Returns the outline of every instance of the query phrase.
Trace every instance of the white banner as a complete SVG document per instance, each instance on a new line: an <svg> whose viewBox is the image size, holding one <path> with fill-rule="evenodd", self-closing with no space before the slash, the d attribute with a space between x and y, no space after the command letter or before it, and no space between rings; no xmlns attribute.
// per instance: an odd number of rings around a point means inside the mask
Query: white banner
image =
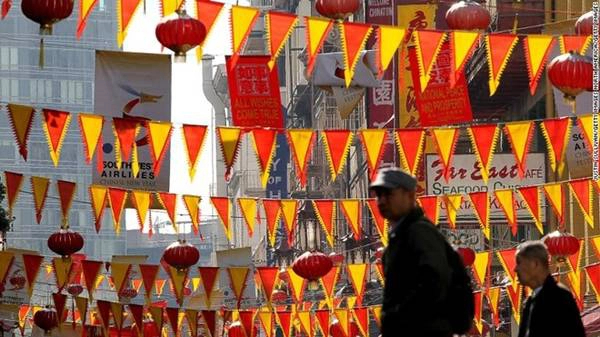
<svg viewBox="0 0 600 337"><path fill-rule="evenodd" d="M134 177L131 168L131 160L124 161L121 170L116 169L114 136L112 129L112 117L125 118L138 121L143 124L147 120L171 121L171 65L170 56L166 55L116 52L107 51L96 51L94 103L95 113L106 116L105 125L102 133L103 169L100 173L96 170L96 164L97 156L94 156L93 175L93 183L130 189L169 191L170 161L170 151L166 152L158 178L154 175L149 146L147 144L145 127L141 127L136 139L138 149L140 169L138 176Z"/></svg>
<svg viewBox="0 0 600 337"><path fill-rule="evenodd" d="M460 222L478 222L466 194L474 192L486 191L490 192L490 222L506 222L505 216L500 206L493 195L494 190L541 184L546 183L546 172L543 153L529 153L527 157L527 167L524 178L520 179L515 159L513 154L495 154L490 169L488 184L484 183L478 168L479 164L475 154L455 154L451 171L451 178L448 183L444 180L440 161L438 155L428 154L425 159L426 189L426 195L463 194L463 201L458 214ZM531 221L530 214L521 198L516 196L518 220ZM445 205L441 203L440 220L446 219ZM545 221L545 212L542 212L542 221ZM542 196L542 206L544 200Z"/></svg>

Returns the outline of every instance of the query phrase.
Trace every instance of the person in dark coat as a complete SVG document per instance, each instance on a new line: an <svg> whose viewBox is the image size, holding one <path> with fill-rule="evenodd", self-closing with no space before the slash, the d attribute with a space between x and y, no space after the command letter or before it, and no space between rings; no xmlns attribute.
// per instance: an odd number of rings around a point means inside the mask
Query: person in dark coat
<svg viewBox="0 0 600 337"><path fill-rule="evenodd" d="M416 178L397 168L380 169L376 178L370 186L370 192L376 196L378 208L383 217L389 220L391 228L388 245L383 256L385 283L382 310L382 336L419 337L452 337L450 322L448 318L445 302L449 287L452 270L448 263L446 239L424 214L422 209L416 204Z"/></svg>
<svg viewBox="0 0 600 337"><path fill-rule="evenodd" d="M518 337L586 337L585 332L578 307L574 298L570 291L552 277L549 267L549 255L546 247L542 241L529 241L521 244L517 249L515 271L521 284L534 290L526 301L521 314L521 322L519 329Z"/></svg>

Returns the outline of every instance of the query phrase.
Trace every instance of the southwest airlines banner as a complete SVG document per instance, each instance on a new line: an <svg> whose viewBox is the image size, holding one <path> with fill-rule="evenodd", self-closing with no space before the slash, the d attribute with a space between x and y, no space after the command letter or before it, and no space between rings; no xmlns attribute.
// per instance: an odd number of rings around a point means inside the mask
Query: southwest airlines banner
<svg viewBox="0 0 600 337"><path fill-rule="evenodd" d="M101 163L97 163L99 155L94 156L93 183L132 189L169 191L170 155L167 148L158 176L154 174L145 125L145 121L171 121L171 63L170 56L166 55L101 51L96 51L95 71L94 112L106 117L102 132L101 155ZM107 123L114 118L118 118L119 123ZM100 170L96 169L97 165L101 166Z"/></svg>

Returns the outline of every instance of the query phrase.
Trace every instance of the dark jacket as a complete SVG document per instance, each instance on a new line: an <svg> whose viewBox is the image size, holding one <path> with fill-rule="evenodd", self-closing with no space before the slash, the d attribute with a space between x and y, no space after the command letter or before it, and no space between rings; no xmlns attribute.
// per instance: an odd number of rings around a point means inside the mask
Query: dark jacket
<svg viewBox="0 0 600 337"><path fill-rule="evenodd" d="M383 260L385 279L385 284L382 311L382 337L398 336L415 337L428 337L451 336L451 330L444 304L451 277L451 268L448 263L446 239L432 223L425 217L421 208L417 207L397 224L389 237L389 244L384 253Z"/></svg>
<svg viewBox="0 0 600 337"><path fill-rule="evenodd" d="M524 337L528 323L529 325L529 337L586 337L579 310L573 296L569 290L561 284L558 284L552 276L548 276L538 294L534 297L530 296L526 301L521 314L521 319L518 337ZM528 315L529 307L531 312Z"/></svg>

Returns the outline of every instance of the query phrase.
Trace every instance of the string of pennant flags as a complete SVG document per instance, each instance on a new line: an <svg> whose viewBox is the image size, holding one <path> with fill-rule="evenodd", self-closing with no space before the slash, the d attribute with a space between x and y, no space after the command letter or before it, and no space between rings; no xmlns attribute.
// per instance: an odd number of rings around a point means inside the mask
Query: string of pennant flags
<svg viewBox="0 0 600 337"><path fill-rule="evenodd" d="M572 50L583 54L591 42L591 36L579 36L563 35L559 36L532 34L522 35L501 33L497 34L465 31L413 30L403 27L336 21L321 17L304 17L307 45L307 74L311 73L317 56L327 36L335 24L340 30L346 86L350 85L354 74L354 70L369 37L375 31L378 73L381 77L399 48L413 38L416 47L421 86L421 90L425 90L431 77L431 72L444 42L449 41L452 60L450 81L453 86L473 52L480 46L485 48L490 71L489 78L490 97L494 94L499 86L502 75L514 48L522 36L522 40L529 79L530 92L534 94L553 45L558 40L562 54ZM300 21L300 17L294 14L277 11L267 11L264 15L266 38L271 60L268 65L272 68L279 54L293 31ZM259 8L231 5L229 11L232 47L232 65L238 59L245 43L261 12ZM222 3L209 1L194 1L198 20L202 22L206 29L208 38L215 23L228 6ZM123 43L130 23L142 0L117 2L118 21L117 38L120 47ZM80 8L77 37L81 37L87 18L97 2L88 2ZM182 6L183 0L161 0L161 16L169 16ZM205 40L197 49L197 54L200 61Z"/></svg>
<svg viewBox="0 0 600 337"><path fill-rule="evenodd" d="M118 302L96 299L96 309L100 320L91 323L108 329L112 318L114 324L121 330L124 317L122 314L126 304L131 312L130 320L139 326L138 315L150 317L161 330L164 313L171 322L171 329L181 329L181 315L186 314L188 321L197 318L206 311L216 314L225 319L242 320L247 318L246 326L252 326L257 314L268 313L274 318L281 314L302 320L303 312L319 315L328 315L303 327L329 328L329 314L345 324L345 319L338 317L344 309L351 320L368 328L369 314L380 325L380 305L364 305L363 300L366 290L366 283L374 271L380 282L384 282L381 263L337 265L319 281L325 300L319 300L311 297L306 301L305 292L308 282L293 272L293 268L240 266L236 267L197 267L197 277L190 277L189 270L180 271L161 263L169 277L171 291L178 302L179 307L167 307L166 301L152 301L152 295L161 295L166 281L157 279L161 265L124 263L111 263L74 258L53 258L51 264L44 263L44 256L9 251L0 252L0 279L5 279L14 262L21 259L23 263L27 290L30 297L38 280L39 271L45 268L48 274L54 271L57 291L51 295L62 324L68 316L66 306L67 296L61 291L70 285L83 283L88 296L73 295L72 322L86 324L86 314L90 313L95 291L103 279L107 279L111 288L117 293ZM522 297L531 291L519 284L514 271L516 247L494 251L481 251L476 253L473 264L470 268L476 287L474 292L476 305L475 324L480 332L483 323L482 312L485 298L494 318L493 325L499 326L498 305L503 292L511 303L513 317L519 322ZM580 309L583 309L584 294L583 279L587 277L598 301L600 301L600 263L583 265L584 244L590 244L596 257L600 258L600 236L590 237L589 243L581 238L579 252L568 257L565 262L565 271L557 273L559 278L566 274L566 284L570 287ZM221 271L227 275L237 304L234 308L223 307L219 310L213 310L213 294ZM266 304L257 298L253 305L241 307L244 289L252 274ZM205 311L196 305L184 305L184 289L189 288L191 282L193 293L202 285L205 295ZM501 285L492 285L489 267L495 255L509 281ZM348 296L344 307L340 297L334 296L336 287L340 280L343 271L354 292L354 296ZM145 304L135 304L120 295L123 289L133 287L138 293L143 285L144 289ZM23 305L20 311L20 327L24 329L25 319L30 309L37 306ZM285 301L273 298L274 293L284 288ZM290 328L284 318L284 323L276 321L284 330ZM110 267L110 275L103 275L102 266ZM273 329L270 324L262 329ZM79 312L76 316L75 304ZM357 313L364 316L356 317Z"/></svg>
<svg viewBox="0 0 600 337"><path fill-rule="evenodd" d="M542 204L542 193L556 218L559 227L563 229L566 219L567 197L570 190L589 227L594 228L593 195L600 193L600 183L588 178L555 182L489 191L479 191L463 194L427 195L416 198L426 214L435 224L440 222L442 208L446 213L445 219L450 229L456 229L459 224L457 216L460 210L471 208L486 238L490 240L490 227L491 205L501 210L513 235L517 235L518 228L517 205L519 201L524 205L540 234L544 234ZM383 245L387 245L388 222L379 214L375 199L276 199L240 197L236 198L211 196L210 200L229 240L231 240L233 231L232 215L235 204L247 228L248 234L252 236L257 223L262 222L259 209L263 209L269 243L274 247L279 224L286 229L289 244L293 243L298 224L298 213L303 204L310 203L331 249L335 246L336 227L339 209L354 238L360 241L365 221L373 224ZM125 189L92 184L88 188L96 232L100 232L104 210L108 207L113 220L113 228L116 233L120 233L122 213L128 200L135 210L141 228L143 229L146 217L153 203L163 206L177 233L178 199L181 198L188 214L195 234L199 234L201 196ZM50 179L31 175L30 181L37 223L41 222L44 205L49 191ZM57 179L56 184L62 217L62 227L68 227L69 212L76 190L76 183ZM23 174L5 171L8 209L11 214L25 179ZM369 216L362 216L366 205Z"/></svg>
<svg viewBox="0 0 600 337"><path fill-rule="evenodd" d="M355 138L359 139L365 154L370 179L374 178L384 155L387 142L393 139L403 168L415 175L423 155L426 137L432 140L439 158L444 179L449 182L454 174L452 166L454 153L460 134L466 132L479 163L478 168L484 183L497 172L489 171L501 131L508 137L517 167L518 176L522 179L527 171L526 161L537 126L546 141L550 166L553 172L562 173L565 167L565 152L573 124L580 127L588 153L593 154L593 114L580 116L486 124L477 124L461 127L442 127L399 129L362 129L354 131L345 129L319 130L309 129L282 129L255 127L216 126L215 131L226 170L224 179L229 180L238 155L243 136L249 133L255 152L263 188L267 185L277 142L277 133L284 133L291 150L296 174L302 187L306 186L308 165L318 134L324 147L332 181L343 171L350 148ZM115 144L115 166L121 170L124 161L131 161L132 175L137 176L140 171L136 138L142 127L146 129L148 146L153 163L152 168L154 175L158 176L174 130L178 129L182 137L190 179L194 178L208 126L187 124L176 125L166 121L150 121L143 123L133 119L114 117L107 121L104 116L79 112L77 116L86 161L89 165L96 153L97 169L101 172L103 167L102 139L102 133L105 123L111 122ZM41 108L39 114L53 164L58 167L63 142L72 119L70 112ZM7 111L16 144L23 159L27 161L29 136L36 109L27 105L7 104Z"/></svg>

